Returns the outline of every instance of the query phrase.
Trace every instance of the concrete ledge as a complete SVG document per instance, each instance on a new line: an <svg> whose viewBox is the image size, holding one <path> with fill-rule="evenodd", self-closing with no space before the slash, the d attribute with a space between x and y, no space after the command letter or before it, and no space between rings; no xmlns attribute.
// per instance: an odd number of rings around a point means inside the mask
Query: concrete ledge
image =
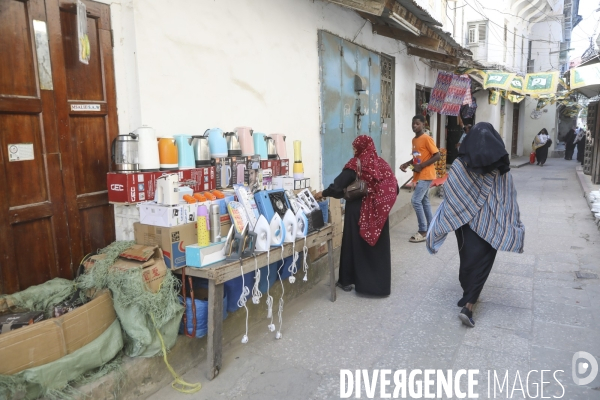
<svg viewBox="0 0 600 400"><path fill-rule="evenodd" d="M576 165L576 176L582 190L583 195L586 199L587 203L587 196L591 191L595 191L600 190L600 185L593 184L591 181L591 176L583 173L583 167L580 165ZM588 206L591 206L589 202L588 201Z"/></svg>

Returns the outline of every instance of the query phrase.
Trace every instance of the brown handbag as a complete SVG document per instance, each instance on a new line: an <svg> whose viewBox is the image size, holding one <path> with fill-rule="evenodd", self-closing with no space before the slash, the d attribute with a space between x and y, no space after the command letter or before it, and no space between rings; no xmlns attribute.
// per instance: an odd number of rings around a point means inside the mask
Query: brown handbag
<svg viewBox="0 0 600 400"><path fill-rule="evenodd" d="M361 175L361 163L359 158L357 158L357 164L358 170L356 180L344 189L344 199L350 201L362 198L368 193L368 187L366 182L360 179Z"/></svg>

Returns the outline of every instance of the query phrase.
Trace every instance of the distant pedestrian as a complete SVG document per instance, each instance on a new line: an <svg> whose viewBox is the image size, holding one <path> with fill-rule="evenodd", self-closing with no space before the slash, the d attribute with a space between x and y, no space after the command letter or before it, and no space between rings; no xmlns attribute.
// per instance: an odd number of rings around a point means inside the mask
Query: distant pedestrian
<svg viewBox="0 0 600 400"><path fill-rule="evenodd" d="M473 306L477 301L491 270L498 250L523 253L525 229L520 219L517 195L510 172L510 162L501 137L491 124L483 122L474 125L461 146L458 156L449 171L448 178L444 186L444 199L434 217L427 235L427 248L432 255L439 250L449 232L455 231L459 248L460 264L459 280L464 294L457 305L462 308L459 314L460 320L467 326L474 327Z"/></svg>
<svg viewBox="0 0 600 400"><path fill-rule="evenodd" d="M544 127L535 137L532 143L532 148L534 152L535 150L536 155L537 165L543 166L547 159L548 154L548 150L552 142L547 131Z"/></svg>
<svg viewBox="0 0 600 400"><path fill-rule="evenodd" d="M565 160L572 160L572 158L575 148L575 143L574 143L576 136L575 131L574 129L570 129L567 133L565 137Z"/></svg>
<svg viewBox="0 0 600 400"><path fill-rule="evenodd" d="M586 140L586 133L584 129L580 127L579 126L574 142L576 146L577 150L577 161L581 163L583 166L585 148Z"/></svg>
<svg viewBox="0 0 600 400"><path fill-rule="evenodd" d="M425 133L424 128L425 118L421 115L416 115L412 120L412 129L416 136L412 140L412 150L413 158L400 166L400 170L406 173L406 168L413 165L413 181L416 185L412 197L411 202L416 213L418 222L418 231L408 240L413 243L424 242L427 231L432 218L431 208L429 198L429 190L431 183L436 177L436 172L434 163L440 159L439 151L431 137Z"/></svg>
<svg viewBox="0 0 600 400"><path fill-rule="evenodd" d="M391 255L389 225L389 214L396 200L399 190L398 184L390 165L378 155L372 138L362 134L353 141L354 158L350 160L328 188L316 194L315 198L329 197L340 198L344 197L344 189L356 180L358 173L369 189L367 195L362 198L346 201L340 260L339 277L336 285L345 291L352 291L352 284L357 293L375 296L389 296L391 291Z"/></svg>

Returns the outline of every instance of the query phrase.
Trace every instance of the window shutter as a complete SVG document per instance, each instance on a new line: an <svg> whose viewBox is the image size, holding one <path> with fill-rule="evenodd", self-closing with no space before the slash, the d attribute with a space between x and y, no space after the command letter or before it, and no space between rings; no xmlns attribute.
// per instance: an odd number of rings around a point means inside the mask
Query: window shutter
<svg viewBox="0 0 600 400"><path fill-rule="evenodd" d="M478 39L480 43L485 43L486 39L487 27L485 23L482 23L478 25L478 31L479 37Z"/></svg>
<svg viewBox="0 0 600 400"><path fill-rule="evenodd" d="M476 25L469 25L469 43L475 43L477 42L476 33Z"/></svg>

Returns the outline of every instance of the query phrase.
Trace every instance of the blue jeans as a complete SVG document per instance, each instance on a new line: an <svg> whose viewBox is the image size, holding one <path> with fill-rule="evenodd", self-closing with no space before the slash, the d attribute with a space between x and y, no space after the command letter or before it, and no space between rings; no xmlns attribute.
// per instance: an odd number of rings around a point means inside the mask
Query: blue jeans
<svg viewBox="0 0 600 400"><path fill-rule="evenodd" d="M411 201L413 207L416 213L418 221L418 232L426 232L432 219L431 208L429 198L429 190L432 180L419 180L416 185Z"/></svg>

